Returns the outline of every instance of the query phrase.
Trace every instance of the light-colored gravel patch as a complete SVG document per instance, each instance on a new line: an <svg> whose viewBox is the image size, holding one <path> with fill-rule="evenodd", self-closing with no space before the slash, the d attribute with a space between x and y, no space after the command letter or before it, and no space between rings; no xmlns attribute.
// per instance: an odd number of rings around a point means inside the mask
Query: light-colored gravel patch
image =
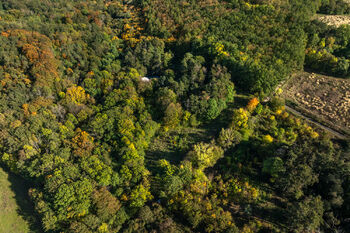
<svg viewBox="0 0 350 233"><path fill-rule="evenodd" d="M318 17L318 21L319 20L329 26L333 26L338 27L345 24L350 25L350 16L344 15L326 15Z"/></svg>

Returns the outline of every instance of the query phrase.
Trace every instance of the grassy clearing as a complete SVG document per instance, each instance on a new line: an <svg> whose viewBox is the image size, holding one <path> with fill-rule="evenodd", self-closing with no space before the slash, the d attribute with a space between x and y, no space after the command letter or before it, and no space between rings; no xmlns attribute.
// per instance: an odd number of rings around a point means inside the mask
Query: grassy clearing
<svg viewBox="0 0 350 233"><path fill-rule="evenodd" d="M6 172L0 167L0 233L18 233L37 232L41 232L35 217L33 215L33 208L29 199L28 194L28 185L21 179L13 175Z"/></svg>
<svg viewBox="0 0 350 233"><path fill-rule="evenodd" d="M179 128L181 129L172 130L168 132L159 134L153 141L149 148L147 152L147 159L150 161L156 161L161 159L165 159L169 161L174 164L178 164L179 162L183 160L184 155L191 149L194 144L200 141L204 141L207 135L204 129L188 128Z"/></svg>
<svg viewBox="0 0 350 233"><path fill-rule="evenodd" d="M204 142L208 143L217 137L222 128L227 128L232 119L233 111L234 108L246 106L246 105L250 98L243 95L236 95L234 103L229 103L226 109L222 111L220 115L215 120L203 124L198 127L185 127L179 128L165 132L160 132L152 141L146 153L146 159L148 168L152 170L152 168L158 160L165 159L174 164L179 164L184 158L188 152L192 149L194 145L200 142Z"/></svg>

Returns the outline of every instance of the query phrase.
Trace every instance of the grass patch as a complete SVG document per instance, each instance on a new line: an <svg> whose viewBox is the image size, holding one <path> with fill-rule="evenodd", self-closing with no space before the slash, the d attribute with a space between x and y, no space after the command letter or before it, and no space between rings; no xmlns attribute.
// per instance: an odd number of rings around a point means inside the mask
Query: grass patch
<svg viewBox="0 0 350 233"><path fill-rule="evenodd" d="M205 129L195 128L178 128L165 133L161 133L156 137L154 139L147 151L146 156L147 161L151 163L155 162L161 159L165 159L169 161L173 164L177 164L182 161L187 152L190 151L194 144L204 141L208 141L211 135Z"/></svg>
<svg viewBox="0 0 350 233"><path fill-rule="evenodd" d="M152 170L152 168L158 160L165 159L173 164L179 164L184 158L188 152L192 149L194 145L200 142L204 142L208 143L216 138L220 132L222 128L227 128L232 120L233 110L238 107L245 106L250 98L242 95L235 98L235 103L229 103L226 109L224 109L218 117L212 121L201 124L199 127L181 127L164 132L159 132L157 136L155 136L146 152L146 162L148 169Z"/></svg>
<svg viewBox="0 0 350 233"><path fill-rule="evenodd" d="M35 216L33 207L28 195L28 184L22 179L10 173L8 173L0 167L0 229L0 233L17 233L38 232L42 232L40 229L40 225L37 220Z"/></svg>

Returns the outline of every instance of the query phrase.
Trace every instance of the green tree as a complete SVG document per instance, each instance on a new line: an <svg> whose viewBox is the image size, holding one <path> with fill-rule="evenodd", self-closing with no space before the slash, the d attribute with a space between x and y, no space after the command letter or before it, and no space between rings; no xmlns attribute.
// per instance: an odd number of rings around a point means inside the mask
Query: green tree
<svg viewBox="0 0 350 233"><path fill-rule="evenodd" d="M141 184L137 186L133 189L130 195L130 206L138 208L143 206L147 200L153 199L148 187L146 187Z"/></svg>
<svg viewBox="0 0 350 233"><path fill-rule="evenodd" d="M231 128L227 128L229 129L222 129L217 140L219 145L224 148L226 149L239 143L242 139L242 135L237 131Z"/></svg>
<svg viewBox="0 0 350 233"><path fill-rule="evenodd" d="M291 228L297 232L308 231L314 231L318 229L323 222L322 218L324 209L323 210L323 205L322 201L320 197L315 197L309 196L302 200L293 204L289 211L291 223Z"/></svg>
<svg viewBox="0 0 350 233"><path fill-rule="evenodd" d="M165 126L172 128L174 128L179 125L182 115L182 108L180 104L178 103L173 103L169 104L164 113L163 122Z"/></svg>
<svg viewBox="0 0 350 233"><path fill-rule="evenodd" d="M273 177L276 178L283 172L285 171L285 169L283 165L283 161L281 158L277 157L271 157L263 161L263 167L262 171L267 174L268 174Z"/></svg>
<svg viewBox="0 0 350 233"><path fill-rule="evenodd" d="M192 162L195 167L201 170L205 169L205 168L213 166L219 158L223 157L223 149L218 146L212 144L200 143L196 145L195 145L193 150L188 153L187 158Z"/></svg>
<svg viewBox="0 0 350 233"><path fill-rule="evenodd" d="M92 196L92 201L95 207L95 210L97 215L102 221L107 222L112 219L120 208L121 204L118 199L111 194L105 187L101 188L93 191Z"/></svg>

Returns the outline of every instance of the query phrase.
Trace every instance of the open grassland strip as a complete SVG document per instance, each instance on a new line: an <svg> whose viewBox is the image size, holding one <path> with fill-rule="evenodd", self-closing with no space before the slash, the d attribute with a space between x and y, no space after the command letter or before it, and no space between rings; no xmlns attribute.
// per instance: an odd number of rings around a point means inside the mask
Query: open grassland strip
<svg viewBox="0 0 350 233"><path fill-rule="evenodd" d="M251 98L251 96L242 94L235 94L235 98L249 99Z"/></svg>

